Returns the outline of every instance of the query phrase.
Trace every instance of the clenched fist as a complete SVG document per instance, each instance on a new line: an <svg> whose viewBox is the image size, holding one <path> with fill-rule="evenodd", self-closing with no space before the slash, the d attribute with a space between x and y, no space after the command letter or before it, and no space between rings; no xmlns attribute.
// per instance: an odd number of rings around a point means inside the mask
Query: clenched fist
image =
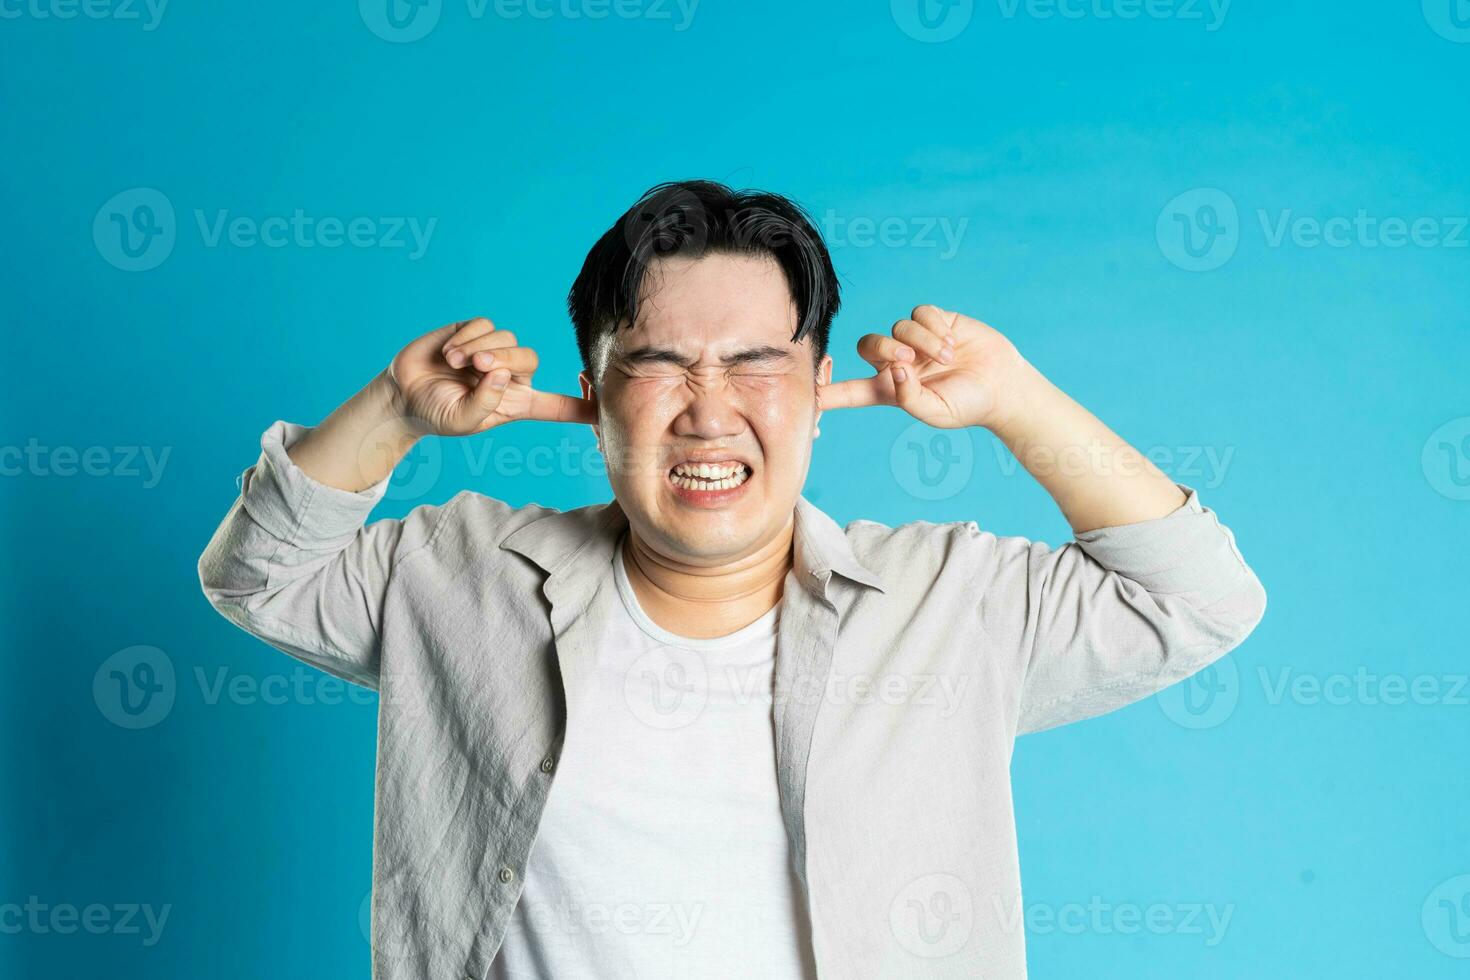
<svg viewBox="0 0 1470 980"><path fill-rule="evenodd" d="M982 426L993 429L1014 412L1018 399L1016 391L1025 377L1034 373L1010 341L993 328L973 318L928 304L915 307L910 318L895 322L890 335L868 333L858 341L857 353L878 372L872 377L839 381L818 388L822 410L879 405L897 406L924 423L939 428Z"/></svg>
<svg viewBox="0 0 1470 980"><path fill-rule="evenodd" d="M526 419L593 424L597 421L594 401L532 389L530 384L539 361L533 349L519 345L513 332L497 328L489 318L479 317L447 325L416 339L394 357L387 374L397 389L403 414L421 419L435 435L473 435L515 419Z"/></svg>

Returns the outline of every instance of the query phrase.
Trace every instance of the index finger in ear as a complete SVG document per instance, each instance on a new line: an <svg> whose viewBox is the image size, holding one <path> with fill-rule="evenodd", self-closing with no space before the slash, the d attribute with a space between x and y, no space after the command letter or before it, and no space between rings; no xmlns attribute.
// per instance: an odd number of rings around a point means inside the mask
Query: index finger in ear
<svg viewBox="0 0 1470 980"><path fill-rule="evenodd" d="M818 409L825 411L833 409L862 407L887 403L878 377L866 379L855 379L817 386Z"/></svg>
<svg viewBox="0 0 1470 980"><path fill-rule="evenodd" d="M531 395L531 404L525 416L530 419L559 422L579 423L594 425L598 423L597 404L595 400L555 393L532 390Z"/></svg>

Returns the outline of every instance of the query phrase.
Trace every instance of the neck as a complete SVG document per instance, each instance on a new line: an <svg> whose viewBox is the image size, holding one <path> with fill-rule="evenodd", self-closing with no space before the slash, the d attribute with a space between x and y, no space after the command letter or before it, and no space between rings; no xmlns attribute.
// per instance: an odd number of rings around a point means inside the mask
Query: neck
<svg viewBox="0 0 1470 980"><path fill-rule="evenodd" d="M649 548L630 526L622 552L622 560L635 593L646 615L662 628L689 638L709 638L727 635L760 618L780 600L787 571L792 567L794 515L778 535L754 553L727 564L715 567L691 565L674 560Z"/></svg>

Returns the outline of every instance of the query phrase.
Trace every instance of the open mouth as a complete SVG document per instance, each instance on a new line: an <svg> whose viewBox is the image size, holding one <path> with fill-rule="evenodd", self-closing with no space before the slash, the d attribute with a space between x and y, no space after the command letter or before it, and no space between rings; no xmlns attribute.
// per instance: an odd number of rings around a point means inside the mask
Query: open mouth
<svg viewBox="0 0 1470 980"><path fill-rule="evenodd" d="M679 463L668 471L668 480L677 488L693 491L720 491L734 489L744 484L751 477L751 470L745 463L737 461L713 463Z"/></svg>

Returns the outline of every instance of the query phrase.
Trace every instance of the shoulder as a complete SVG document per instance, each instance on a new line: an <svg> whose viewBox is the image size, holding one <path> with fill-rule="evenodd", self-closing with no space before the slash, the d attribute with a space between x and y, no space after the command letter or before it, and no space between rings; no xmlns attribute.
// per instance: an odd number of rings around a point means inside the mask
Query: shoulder
<svg viewBox="0 0 1470 980"><path fill-rule="evenodd" d="M900 573L922 580L932 580L940 576L969 576L977 583L992 583L1028 577L1034 570L1045 566L1044 559L1054 554L1054 548L1044 542L1017 535L1001 535L984 529L974 520L911 520L896 526L859 518L842 527L856 559L877 573Z"/></svg>
<svg viewBox="0 0 1470 980"><path fill-rule="evenodd" d="M501 550L516 552L546 568L608 530L609 519L617 515L610 511L612 501L585 505L565 510L533 502L517 505L471 490L462 490L445 504L433 536L438 551L486 556Z"/></svg>
<svg viewBox="0 0 1470 980"><path fill-rule="evenodd" d="M457 520L476 523L484 527L503 530L507 533L543 517L561 513L576 513L533 502L517 505L473 490L465 489L456 493L444 506ZM584 511L591 508L578 508Z"/></svg>
<svg viewBox="0 0 1470 980"><path fill-rule="evenodd" d="M843 530L856 559L881 574L885 570L901 570L909 574L926 572L993 572L1017 560L1024 563L1035 543L1025 538L998 535L981 529L974 520L937 522L914 520L894 525L858 518L844 525Z"/></svg>
<svg viewBox="0 0 1470 980"><path fill-rule="evenodd" d="M443 505L442 523L459 526L473 532L479 543L499 543L523 528L547 518L554 518L559 527L570 529L581 527L591 530L608 504L592 504L566 510L534 502L518 505L472 490L461 490Z"/></svg>

